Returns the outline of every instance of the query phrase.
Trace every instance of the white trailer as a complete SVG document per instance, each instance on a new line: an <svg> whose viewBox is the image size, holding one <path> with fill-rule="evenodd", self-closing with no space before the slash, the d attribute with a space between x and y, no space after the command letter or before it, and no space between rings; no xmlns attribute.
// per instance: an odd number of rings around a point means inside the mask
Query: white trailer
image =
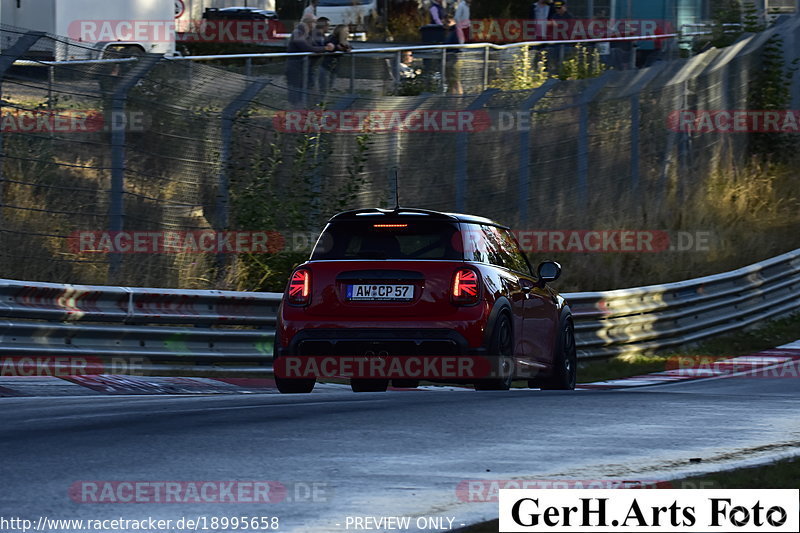
<svg viewBox="0 0 800 533"><path fill-rule="evenodd" d="M26 30L40 31L66 38L54 45L51 40L43 39L31 50L32 55L63 60L95 59L102 57L106 50L117 51L130 54L155 53L169 55L175 55L175 0L0 0L0 23ZM7 41L0 44L4 48L8 46Z"/></svg>
<svg viewBox="0 0 800 533"><path fill-rule="evenodd" d="M276 11L276 0L173 0L174 4L174 14L177 18L178 28L178 32L185 32L197 27L201 22L203 14L207 8L218 8L245 7L269 11Z"/></svg>

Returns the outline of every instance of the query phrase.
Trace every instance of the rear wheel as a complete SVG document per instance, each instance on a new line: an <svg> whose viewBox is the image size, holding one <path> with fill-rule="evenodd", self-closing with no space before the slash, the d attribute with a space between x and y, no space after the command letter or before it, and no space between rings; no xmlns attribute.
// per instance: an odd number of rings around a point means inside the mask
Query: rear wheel
<svg viewBox="0 0 800 533"><path fill-rule="evenodd" d="M489 356L493 363L496 360L494 368L498 373L500 377L477 381L475 384L475 390L481 391L498 390L509 390L514 378L513 349L514 345L513 340L513 334L511 326L511 322L507 314L503 313L499 317L493 332Z"/></svg>
<svg viewBox="0 0 800 533"><path fill-rule="evenodd" d="M544 390L574 390L576 386L577 376L577 353L574 332L574 327L571 319L566 319L563 324L560 331L558 349L554 362L553 374L549 377L540 382L532 383L528 383L532 387L539 387Z"/></svg>
<svg viewBox="0 0 800 533"><path fill-rule="evenodd" d="M280 378L276 376L275 379L278 390L284 394L296 394L311 393L316 383L316 379L292 379Z"/></svg>
<svg viewBox="0 0 800 533"><path fill-rule="evenodd" d="M293 379L276 376L274 370L276 363L281 356L277 354L280 343L277 333L274 341L273 356L273 373L276 385L280 393L285 394L296 394L311 393L316 383L316 378L298 379Z"/></svg>
<svg viewBox="0 0 800 533"><path fill-rule="evenodd" d="M384 392L388 389L389 382L388 380L368 379L351 379L351 388L353 392Z"/></svg>

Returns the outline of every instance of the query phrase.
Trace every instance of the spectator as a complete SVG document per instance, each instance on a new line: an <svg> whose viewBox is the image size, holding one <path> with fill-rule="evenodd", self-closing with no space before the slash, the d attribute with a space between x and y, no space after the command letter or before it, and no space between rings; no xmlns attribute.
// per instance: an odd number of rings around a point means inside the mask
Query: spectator
<svg viewBox="0 0 800 533"><path fill-rule="evenodd" d="M471 0L460 0L455 12L455 28L459 44L465 44L469 39L470 13L470 8Z"/></svg>
<svg viewBox="0 0 800 533"><path fill-rule="evenodd" d="M562 0L556 0L553 4L554 11L551 17L554 20L571 20L575 17L568 11L566 2Z"/></svg>
<svg viewBox="0 0 800 533"><path fill-rule="evenodd" d="M302 53L332 51L335 45L329 43L324 46L317 46L312 43L312 28L316 18L312 15L305 15L291 34L287 48L288 53ZM288 96L289 102L293 105L302 105L304 100L304 91L308 82L303 76L307 62L305 56L287 58L286 69Z"/></svg>
<svg viewBox="0 0 800 533"><path fill-rule="evenodd" d="M322 59L322 64L320 70L320 88L325 94L331 89L335 80L336 74L341 56L337 54L327 56ZM349 42L349 26L345 25L337 25L334 29L330 37L326 38L326 44L332 44L334 47L333 52L349 52L353 49Z"/></svg>
<svg viewBox="0 0 800 533"><path fill-rule="evenodd" d="M401 61L399 67L399 75L402 80L410 80L415 78L421 74L421 70L413 68L414 59L413 52L408 50L402 52L401 57Z"/></svg>
<svg viewBox="0 0 800 533"><path fill-rule="evenodd" d="M310 0L309 5L305 9L302 16L304 19L308 15L312 15L315 19L317 16L317 12L318 0Z"/></svg>
<svg viewBox="0 0 800 533"><path fill-rule="evenodd" d="M313 47L325 48L328 41L328 33L330 29L330 20L325 17L321 17L316 20L313 29L310 40ZM318 56L309 57L309 68L307 89L312 90L316 87L316 81L318 77L319 64L322 58Z"/></svg>
<svg viewBox="0 0 800 533"><path fill-rule="evenodd" d="M531 5L529 17L531 20L544 21L551 20L553 16L554 12L552 4L552 0L538 0Z"/></svg>
<svg viewBox="0 0 800 533"><path fill-rule="evenodd" d="M549 30L553 23L552 21L555 11L552 4L552 0L538 0L531 5L529 19L536 21L536 35L537 39L544 40L548 38Z"/></svg>
<svg viewBox="0 0 800 533"><path fill-rule="evenodd" d="M431 18L431 24L442 26L444 25L444 20L446 13L446 11L442 4L442 0L432 0L430 10L429 10Z"/></svg>
<svg viewBox="0 0 800 533"><path fill-rule="evenodd" d="M457 49L453 50L448 50L446 56L447 60L445 77L448 89L447 90L448 94L459 95L463 95L463 88L461 82L461 73L460 50ZM449 45L458 44L458 37L455 28L455 21L452 16L447 15L444 20L444 26L448 33L445 43Z"/></svg>

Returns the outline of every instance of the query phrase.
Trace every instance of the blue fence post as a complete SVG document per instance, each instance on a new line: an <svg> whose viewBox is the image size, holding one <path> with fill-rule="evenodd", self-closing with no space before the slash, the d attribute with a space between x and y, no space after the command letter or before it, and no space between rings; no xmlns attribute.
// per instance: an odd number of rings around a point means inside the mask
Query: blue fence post
<svg viewBox="0 0 800 533"><path fill-rule="evenodd" d="M121 232L124 227L124 188L126 153L126 129L117 125L111 125L111 182L109 216L109 232ZM111 102L112 120L123 115L130 90L142 79L163 59L163 55L155 54L140 56L137 62L122 78L113 94ZM109 271L109 282L117 285L122 256L118 253L112 253L110 258Z"/></svg>
<svg viewBox="0 0 800 533"><path fill-rule="evenodd" d="M458 132L456 140L456 210L460 212L465 210L468 172L468 152L469 132ZM480 110L491 97L499 91L499 89L491 89L484 92L476 98L466 109L466 111L475 111Z"/></svg>
<svg viewBox="0 0 800 533"><path fill-rule="evenodd" d="M519 222L523 224L528 222L529 212L528 207L530 195L531 183L531 127L525 128L520 127L519 148L519 183L518 200ZM530 114L536 105L553 87L559 83L559 80L550 78L543 85L533 91L529 97L519 106L519 114Z"/></svg>
<svg viewBox="0 0 800 533"><path fill-rule="evenodd" d="M0 54L0 90L2 87L2 82L8 69L46 33L43 32L28 32L18 38L14 44ZM5 150L2 129L0 129L0 220L2 220L3 178L4 156ZM0 101L0 117L2 114L2 101Z"/></svg>
<svg viewBox="0 0 800 533"><path fill-rule="evenodd" d="M657 77L662 71L666 65L666 62L661 62L651 67L640 70L638 75L634 79L631 84L622 91L620 95L621 98L630 97L631 118L630 127L631 127L630 138L630 178L631 190L634 196L638 195L640 186L640 163L641 159L640 128L640 119L641 115L640 108L641 93L651 81Z"/></svg>
<svg viewBox="0 0 800 533"><path fill-rule="evenodd" d="M221 132L220 165L218 177L214 224L218 232L229 229L230 169L230 163L232 151L233 124L240 111L247 106L258 93L268 84L265 80L250 83L244 91L226 106L221 115ZM225 264L225 254L217 254L217 275L220 280Z"/></svg>
<svg viewBox="0 0 800 533"><path fill-rule="evenodd" d="M579 207L588 207L588 183L589 161L589 104L605 86L608 82L612 71L606 71L602 76L594 80L584 91L581 95L579 102L580 111L578 145L577 155L578 163L578 174L577 178Z"/></svg>

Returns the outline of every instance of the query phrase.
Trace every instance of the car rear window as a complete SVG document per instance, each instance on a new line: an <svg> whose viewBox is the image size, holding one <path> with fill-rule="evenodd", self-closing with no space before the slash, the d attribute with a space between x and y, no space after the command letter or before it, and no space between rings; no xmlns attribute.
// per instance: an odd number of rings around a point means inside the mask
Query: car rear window
<svg viewBox="0 0 800 533"><path fill-rule="evenodd" d="M329 224L323 232L312 254L312 260L377 259L421 260L464 260L458 223L442 221L388 220L373 220L360 221L340 221Z"/></svg>

